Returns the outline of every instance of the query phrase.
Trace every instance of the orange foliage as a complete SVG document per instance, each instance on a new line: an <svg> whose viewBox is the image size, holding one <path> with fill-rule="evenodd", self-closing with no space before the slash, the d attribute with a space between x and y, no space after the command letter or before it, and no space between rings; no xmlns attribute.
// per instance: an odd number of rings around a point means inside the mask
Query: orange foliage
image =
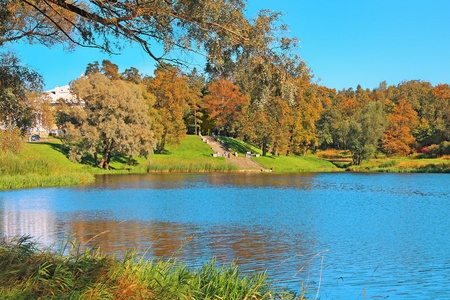
<svg viewBox="0 0 450 300"><path fill-rule="evenodd" d="M404 100L402 98L395 107L393 113L388 116L389 122L389 127L386 129L383 141L383 148L390 154L399 154L406 155L411 152L410 146L415 142L415 138L411 134L411 130L418 124L417 117L417 113L413 110L411 105Z"/></svg>
<svg viewBox="0 0 450 300"><path fill-rule="evenodd" d="M220 79L216 81L208 88L209 94L204 97L204 100L206 104L206 108L211 118L215 119L217 126L222 127L229 125L232 125L242 117L245 113L246 108L249 102L249 97L243 94L239 91L239 87L227 79Z"/></svg>

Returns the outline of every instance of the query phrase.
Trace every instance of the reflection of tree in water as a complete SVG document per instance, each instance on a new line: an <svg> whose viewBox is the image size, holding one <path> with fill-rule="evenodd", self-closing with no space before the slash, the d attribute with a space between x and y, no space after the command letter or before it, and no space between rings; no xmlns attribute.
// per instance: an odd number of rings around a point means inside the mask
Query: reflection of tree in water
<svg viewBox="0 0 450 300"><path fill-rule="evenodd" d="M219 173L211 174L208 178L211 184L220 185L226 185L237 186L247 188L257 188L264 187L285 188L311 189L314 178L318 175L315 173L289 174L278 174L251 172L247 173L231 173L227 174Z"/></svg>
<svg viewBox="0 0 450 300"><path fill-rule="evenodd" d="M218 228L201 228L192 225L166 222L142 222L132 221L120 222L106 219L100 220L91 219L87 220L74 219L68 220L66 232L73 232L76 239L83 245L90 247L98 247L103 253L115 254L119 257L123 257L127 251L137 250L141 254L145 254L146 259L166 259L173 258L186 263L194 267L198 267L215 257L219 264L228 264L234 261L240 266L244 272L268 270L269 274L281 278L290 279L315 253L313 247L314 242L303 236L297 236L294 242L291 237L275 232L270 232L254 228L254 230L236 227ZM303 273L298 276L299 280L304 280L307 274Z"/></svg>
<svg viewBox="0 0 450 300"><path fill-rule="evenodd" d="M86 189L93 188L95 189L99 187L110 190L123 188L146 189L180 189L197 187L226 186L233 186L249 188L267 187L304 189L311 189L317 175L315 173L289 174L272 174L253 172L248 173L242 172L219 173L217 173L157 173L119 176L117 175L103 175L97 176L96 182Z"/></svg>

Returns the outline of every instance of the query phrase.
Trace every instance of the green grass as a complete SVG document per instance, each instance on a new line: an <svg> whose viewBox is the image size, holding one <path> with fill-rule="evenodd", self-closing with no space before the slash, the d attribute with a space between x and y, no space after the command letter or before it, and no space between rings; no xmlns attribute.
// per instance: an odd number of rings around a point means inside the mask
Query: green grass
<svg viewBox="0 0 450 300"><path fill-rule="evenodd" d="M268 153L266 157L260 156L259 158L253 157L252 159L268 169L274 168L275 173L285 173L308 172L329 172L338 171L342 170L338 168L332 163L320 158L308 156L305 157L301 156L273 156ZM262 151L256 147L249 144L243 141L227 137L220 136L219 139L223 140L226 147L230 148L232 152L237 152L243 156L247 151L262 155Z"/></svg>
<svg viewBox="0 0 450 300"><path fill-rule="evenodd" d="M226 163L225 158L212 158L213 151L208 144L204 143L199 136L189 135L184 139L178 147L170 145L166 148L165 154L158 154L150 155L149 158L150 163L147 169L149 171L167 171L171 172L175 171L184 172L202 172L225 171L232 171L238 169L234 165Z"/></svg>
<svg viewBox="0 0 450 300"><path fill-rule="evenodd" d="M270 156L264 157L262 156L258 158L254 157L252 159L261 164L267 168L274 168L274 172L281 173L311 172L332 172L339 171L342 170L338 168L333 164L325 160L313 157L308 156L304 157L300 156Z"/></svg>
<svg viewBox="0 0 450 300"><path fill-rule="evenodd" d="M143 260L135 253L128 254L124 259L119 260L89 249L83 249L74 241L67 240L54 250L39 248L38 244L27 237L22 237L9 241L0 241L0 299L212 299L247 300L254 299L304 299L304 294L298 295L289 291L276 288L274 284L269 282L265 273L256 273L244 275L235 264L218 267L214 259L200 268L194 269L173 261Z"/></svg>
<svg viewBox="0 0 450 300"><path fill-rule="evenodd" d="M142 173L146 173L148 164L145 158L137 158L132 166L126 165L127 159L124 157L119 157L112 160L111 165L111 170L105 170L97 168L88 162L82 164L74 163L67 158L67 150L63 148L60 141L55 139L50 141L30 143L25 143L22 150L19 154L7 153L0 153L0 189L11 189L35 187L66 186L84 184L95 181L94 174L101 174Z"/></svg>
<svg viewBox="0 0 450 300"><path fill-rule="evenodd" d="M245 154L249 152L262 155L262 151L258 148L243 141L238 140L233 138L221 136L217 137L224 142L224 146L231 149L232 152L237 152L240 154Z"/></svg>

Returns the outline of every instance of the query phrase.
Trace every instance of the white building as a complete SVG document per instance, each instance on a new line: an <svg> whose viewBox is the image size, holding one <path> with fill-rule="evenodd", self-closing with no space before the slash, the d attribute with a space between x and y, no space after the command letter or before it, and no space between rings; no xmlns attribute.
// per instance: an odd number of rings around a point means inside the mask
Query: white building
<svg viewBox="0 0 450 300"><path fill-rule="evenodd" d="M41 99L48 102L52 106L56 106L62 101L66 104L70 106L84 106L84 101L80 99L72 93L69 84L61 87L56 86L55 88L44 92ZM56 126L52 126L52 128L48 128L42 121L42 117L38 113L36 117L36 126L30 129L30 134L37 134L41 136L45 137L49 135L59 135L63 133L63 131L59 130Z"/></svg>
<svg viewBox="0 0 450 300"><path fill-rule="evenodd" d="M58 104L58 100L61 99L69 106L74 105L84 105L84 101L81 100L71 93L70 87L71 86L68 85L60 87L57 86L53 89L44 92L44 94L48 97L48 101L53 105L54 105Z"/></svg>

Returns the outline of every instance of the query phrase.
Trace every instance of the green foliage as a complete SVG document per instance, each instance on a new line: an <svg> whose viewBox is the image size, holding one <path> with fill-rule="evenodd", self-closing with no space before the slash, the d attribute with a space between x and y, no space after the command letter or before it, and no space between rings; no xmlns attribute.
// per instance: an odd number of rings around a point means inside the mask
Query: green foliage
<svg viewBox="0 0 450 300"><path fill-rule="evenodd" d="M68 132L64 137L64 141L71 149L69 159L78 162L89 153L96 157L100 154L101 160L95 164L102 168L108 169L111 159L114 155L123 154L130 156L130 161L133 156L146 155L152 152L155 147L156 142L150 129L151 121L147 113L149 108L144 101L141 87L126 82L122 80L112 80L107 76L96 72L86 77L82 77L72 83L72 89L77 96L84 100L85 104L83 108L63 107L60 111L60 120L66 120L61 125ZM109 64L103 66L111 69L109 76L114 78L116 69Z"/></svg>
<svg viewBox="0 0 450 300"><path fill-rule="evenodd" d="M42 87L42 78L38 73L26 66L20 65L19 59L10 53L0 53L0 122L9 129L20 129L24 133L31 127L34 121L34 113L28 98L30 94L40 91Z"/></svg>
<svg viewBox="0 0 450 300"><path fill-rule="evenodd" d="M146 261L140 258L133 252L122 260L118 260L95 251L81 247L75 240L67 240L61 243L55 250L47 249L41 249L37 243L27 236L0 242L0 299L155 299L228 299L232 300L253 299L305 299L293 293L285 290L275 288L274 284L268 281L265 273L243 274L235 264L218 267L214 259L196 270L175 261L162 261L154 260Z"/></svg>
<svg viewBox="0 0 450 300"><path fill-rule="evenodd" d="M371 158L372 155L376 152L378 143L383 134L386 124L386 118L381 102L369 102L364 108L359 116L356 116L350 123L348 138L348 148L353 154L353 163L360 165L362 160Z"/></svg>

